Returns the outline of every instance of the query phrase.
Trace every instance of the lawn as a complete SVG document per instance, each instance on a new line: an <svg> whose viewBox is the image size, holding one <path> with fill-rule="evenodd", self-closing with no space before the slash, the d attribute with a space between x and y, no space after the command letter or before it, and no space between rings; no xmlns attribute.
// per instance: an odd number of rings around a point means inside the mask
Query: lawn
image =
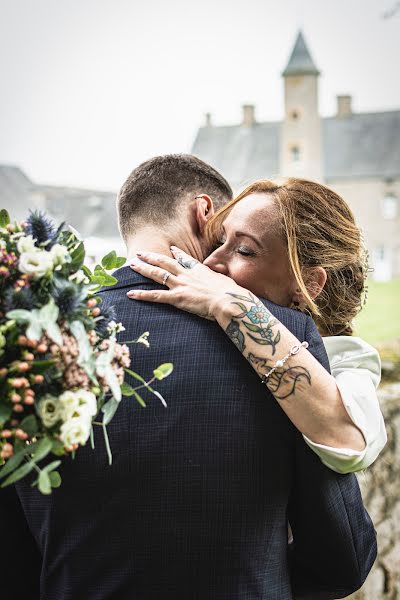
<svg viewBox="0 0 400 600"><path fill-rule="evenodd" d="M367 301L355 323L355 334L361 337L373 345L400 338L400 313L399 309L400 293L400 278L389 282L375 282L368 279L368 294Z"/></svg>

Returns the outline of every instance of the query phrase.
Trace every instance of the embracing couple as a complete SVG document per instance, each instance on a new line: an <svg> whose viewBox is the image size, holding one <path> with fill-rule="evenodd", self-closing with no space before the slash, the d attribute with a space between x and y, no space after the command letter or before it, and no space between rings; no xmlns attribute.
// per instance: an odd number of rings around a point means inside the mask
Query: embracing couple
<svg viewBox="0 0 400 600"><path fill-rule="evenodd" d="M42 496L23 481L16 485L17 502L9 500L22 531L12 540L7 540L7 524L2 524L2 543L11 547L2 575L14 583L15 598L54 600L254 600L329 599L345 597L362 585L376 557L375 531L362 502L354 471L365 469L375 460L387 439L376 393L380 375L379 357L373 348L352 335L351 322L361 308L366 268L360 233L348 206L337 194L317 183L291 178L280 184L266 180L255 182L234 199L228 182L212 167L190 155L168 155L151 159L133 170L118 195L119 228L127 246L130 265L115 272L118 283L102 292L102 311L113 309L126 328L118 340L129 341L150 330L150 348L135 348L131 355L135 371L147 376L157 362L173 362L175 373L161 384L168 408L150 401L144 410L125 398L108 429L115 463L110 468L100 443L95 452L83 447L74 460L64 460L61 471L64 485L50 496ZM21 564L25 577L17 577Z"/></svg>

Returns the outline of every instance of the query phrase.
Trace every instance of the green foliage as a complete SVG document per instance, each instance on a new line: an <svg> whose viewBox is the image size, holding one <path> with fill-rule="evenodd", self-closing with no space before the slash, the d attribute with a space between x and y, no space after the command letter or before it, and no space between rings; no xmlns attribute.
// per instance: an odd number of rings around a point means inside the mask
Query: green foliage
<svg viewBox="0 0 400 600"><path fill-rule="evenodd" d="M2 228L6 228L6 227L10 222L10 218L8 213L6 209L1 209L0 212L0 227Z"/></svg>
<svg viewBox="0 0 400 600"><path fill-rule="evenodd" d="M368 292L367 297L367 301L360 314L355 321L355 335L359 336L369 343L373 345L379 344L400 338L399 302L400 294L400 279L396 279L388 282L378 282L371 280L367 281Z"/></svg>
<svg viewBox="0 0 400 600"><path fill-rule="evenodd" d="M82 266L85 258L85 247L83 242L79 242L77 246L75 248L71 253L71 257L70 268L72 272L78 271Z"/></svg>
<svg viewBox="0 0 400 600"><path fill-rule="evenodd" d="M119 268L125 264L126 260L126 258L117 256L115 251L114 250L110 252L110 253L103 257L101 263L104 269L109 270L115 269Z"/></svg>
<svg viewBox="0 0 400 600"><path fill-rule="evenodd" d="M153 372L156 379L161 380L167 377L172 373L173 369L173 364L171 363L164 363L154 370Z"/></svg>

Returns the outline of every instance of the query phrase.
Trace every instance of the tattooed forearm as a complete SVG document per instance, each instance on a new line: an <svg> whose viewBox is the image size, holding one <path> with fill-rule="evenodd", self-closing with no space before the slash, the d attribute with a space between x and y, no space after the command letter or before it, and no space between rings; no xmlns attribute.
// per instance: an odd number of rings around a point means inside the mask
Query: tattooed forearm
<svg viewBox="0 0 400 600"><path fill-rule="evenodd" d="M249 292L249 297L237 294L229 293L227 294L242 302L232 302L240 308L242 312L234 317L240 319L248 331L247 334L252 340L258 344L271 346L273 356L275 354L277 345L281 339L281 335L279 329L275 335L272 329L278 322L267 309L262 302L257 299ZM251 304L249 309L244 302ZM247 317L248 321L244 320Z"/></svg>
<svg viewBox="0 0 400 600"><path fill-rule="evenodd" d="M296 366L278 369L270 376L266 382L266 385L276 398L280 400L286 399L290 396L295 394L297 387L311 386L311 376L309 371L302 366Z"/></svg>
<svg viewBox="0 0 400 600"><path fill-rule="evenodd" d="M229 324L225 330L225 332L231 340L243 354L245 347L245 339L244 335L241 331L238 322L232 319Z"/></svg>
<svg viewBox="0 0 400 600"><path fill-rule="evenodd" d="M295 394L297 388L311 385L311 375L309 371L302 366L285 367L276 369L270 376L265 383L268 388L278 400L282 400L286 399L290 396ZM273 366L273 362L249 352L247 355L247 359L261 377Z"/></svg>

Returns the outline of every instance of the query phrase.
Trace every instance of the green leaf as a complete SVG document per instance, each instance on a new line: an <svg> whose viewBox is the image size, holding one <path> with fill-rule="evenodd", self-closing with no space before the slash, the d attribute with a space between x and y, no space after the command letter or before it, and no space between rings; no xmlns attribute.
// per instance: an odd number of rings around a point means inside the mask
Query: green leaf
<svg viewBox="0 0 400 600"><path fill-rule="evenodd" d="M105 443L110 467L112 464L112 454L109 441L107 430L105 425L103 423L103 431L104 439Z"/></svg>
<svg viewBox="0 0 400 600"><path fill-rule="evenodd" d="M12 413L12 408L9 406L0 405L0 429L4 424L10 417Z"/></svg>
<svg viewBox="0 0 400 600"><path fill-rule="evenodd" d="M110 286L115 285L118 281L116 278L108 274L104 271L100 274L95 274L90 277L90 283L102 286Z"/></svg>
<svg viewBox="0 0 400 600"><path fill-rule="evenodd" d="M30 437L37 433L39 427L37 419L34 415L30 415L30 416L24 418L20 424L20 428L27 433Z"/></svg>
<svg viewBox="0 0 400 600"><path fill-rule="evenodd" d="M262 331L262 327L261 329L260 327L247 322L243 321L243 323L247 329L248 329L253 332L257 332L258 333Z"/></svg>
<svg viewBox="0 0 400 600"><path fill-rule="evenodd" d="M53 441L48 438L42 438L38 443L32 455L32 460L37 463L44 458L49 454L53 447Z"/></svg>
<svg viewBox="0 0 400 600"><path fill-rule="evenodd" d="M101 409L104 414L103 421L103 425L107 425L110 423L116 412L120 403L114 398L111 398Z"/></svg>
<svg viewBox="0 0 400 600"><path fill-rule="evenodd" d="M61 477L59 473L55 471L56 472L51 472L49 475L51 486L53 488L59 488L62 482Z"/></svg>
<svg viewBox="0 0 400 600"><path fill-rule="evenodd" d="M156 379L161 380L167 377L172 373L173 369L173 364L171 363L165 363L157 367L153 372L153 373L156 378Z"/></svg>
<svg viewBox="0 0 400 600"><path fill-rule="evenodd" d="M71 253L71 260L70 267L73 271L77 271L82 267L85 257L85 247L83 242L80 242L76 247Z"/></svg>
<svg viewBox="0 0 400 600"><path fill-rule="evenodd" d="M131 370L127 368L124 368L125 372L132 376L134 378L138 380L145 385L147 385L146 381L139 375Z"/></svg>
<svg viewBox="0 0 400 600"><path fill-rule="evenodd" d="M15 454L8 460L4 466L0 468L0 478L2 478L9 474L21 464L27 452L24 449Z"/></svg>
<svg viewBox="0 0 400 600"><path fill-rule="evenodd" d="M128 397L132 395L133 395L133 389L130 385L125 382L123 382L123 384L121 386L121 391L122 395Z"/></svg>
<svg viewBox="0 0 400 600"><path fill-rule="evenodd" d="M23 465L16 470L2 483L1 487L3 488L21 479L27 475L34 468L35 464L33 461L29 461L29 462Z"/></svg>
<svg viewBox="0 0 400 600"><path fill-rule="evenodd" d="M46 495L51 494L51 487L52 489L50 478L48 473L44 471L41 471L38 478L38 486L41 493Z"/></svg>
<svg viewBox="0 0 400 600"><path fill-rule="evenodd" d="M274 339L274 343L275 345L279 342L281 338L281 334L280 331L278 331Z"/></svg>
<svg viewBox="0 0 400 600"><path fill-rule="evenodd" d="M104 268L105 269L110 270L118 268L125 264L126 260L124 257L119 257L117 256L115 251L113 250L105 256L103 258L101 262L101 263Z"/></svg>
<svg viewBox="0 0 400 600"><path fill-rule="evenodd" d="M6 317L9 319L14 319L17 321L28 322L31 320L32 314L30 311L23 309L17 309L6 312Z"/></svg>
<svg viewBox="0 0 400 600"><path fill-rule="evenodd" d="M62 336L61 331L57 323L53 323L49 322L46 328L46 332L49 337L59 346L63 346L63 340Z"/></svg>
<svg viewBox="0 0 400 600"><path fill-rule="evenodd" d="M146 408L146 405L144 401L140 395L134 390L133 389L133 394L138 403L144 408Z"/></svg>
<svg viewBox="0 0 400 600"><path fill-rule="evenodd" d="M81 270L82 268L82 270L86 276L90 281L92 274L90 270L86 265L82 265Z"/></svg>
<svg viewBox="0 0 400 600"><path fill-rule="evenodd" d="M61 461L59 460L55 460L42 469L43 472L49 473L55 470L61 463Z"/></svg>
<svg viewBox="0 0 400 600"><path fill-rule="evenodd" d="M0 227L5 228L10 222L10 218L9 214L6 209L1 209L0 212Z"/></svg>
<svg viewBox="0 0 400 600"><path fill-rule="evenodd" d="M63 456L65 453L65 449L63 443L59 440L53 440L52 443L52 453L56 455L57 456Z"/></svg>

